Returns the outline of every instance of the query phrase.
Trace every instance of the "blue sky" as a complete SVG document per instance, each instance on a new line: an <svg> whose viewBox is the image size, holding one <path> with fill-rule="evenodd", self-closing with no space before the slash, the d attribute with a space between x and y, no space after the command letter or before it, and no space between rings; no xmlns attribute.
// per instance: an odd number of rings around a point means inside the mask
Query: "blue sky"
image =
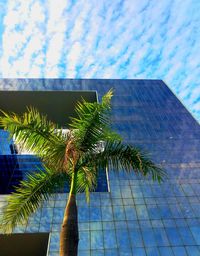
<svg viewBox="0 0 200 256"><path fill-rule="evenodd" d="M136 78L151 79L163 79L173 91L198 120L200 120L200 0L130 0L126 1L90 0L69 1L65 0L0 0L0 77L19 78L23 77L31 78L115 78L132 79Z"/></svg>

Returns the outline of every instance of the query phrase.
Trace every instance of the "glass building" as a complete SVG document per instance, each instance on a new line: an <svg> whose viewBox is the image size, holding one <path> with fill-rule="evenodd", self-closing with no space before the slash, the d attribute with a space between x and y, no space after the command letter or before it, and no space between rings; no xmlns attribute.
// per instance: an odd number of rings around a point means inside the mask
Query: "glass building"
<svg viewBox="0 0 200 256"><path fill-rule="evenodd" d="M113 128L123 137L125 142L130 143L150 153L152 159L166 170L168 177L162 185L134 174L116 173L111 169L107 175L104 171L99 180L99 185L96 192L91 193L90 204L86 203L84 194L78 194L77 198L79 218L79 256L86 256L174 256L200 256L200 137L200 127L197 122L170 90L162 80L138 80L76 79L1 79L0 84L0 96L5 90L10 90L49 91L96 91L99 99L111 88L115 89L112 101L112 118ZM42 235L48 234L45 238L50 242L44 243L44 247L48 245L48 256L59 255L59 233L67 197L67 193L58 193L42 206L29 220L28 225L16 227L12 237ZM5 196L13 190L12 186L18 184L28 171L33 171L40 162L35 156L17 154L16 149L5 131L0 130L0 207L4 204ZM6 244L4 236L0 234L0 247Z"/></svg>

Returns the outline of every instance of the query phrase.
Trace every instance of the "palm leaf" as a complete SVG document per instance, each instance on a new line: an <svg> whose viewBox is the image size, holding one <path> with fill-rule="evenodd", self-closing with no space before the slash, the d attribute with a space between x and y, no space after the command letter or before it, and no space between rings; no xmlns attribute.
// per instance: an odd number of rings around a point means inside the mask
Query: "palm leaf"
<svg viewBox="0 0 200 256"><path fill-rule="evenodd" d="M101 103L89 103L83 100L83 103L78 103L75 110L79 118L72 118L72 122L70 125L73 130L77 148L83 151L94 149L97 142L105 138L105 131L109 129L110 124L110 120L109 116L110 112L110 102L113 94L111 89L107 94L103 96Z"/></svg>
<svg viewBox="0 0 200 256"><path fill-rule="evenodd" d="M97 184L97 173L95 167L84 166L81 168L79 168L77 175L77 192L85 192L86 196L86 199L88 203L89 201L89 196L91 191L95 191L94 190Z"/></svg>
<svg viewBox="0 0 200 256"><path fill-rule="evenodd" d="M107 141L105 145L104 151L95 154L91 152L85 155L85 161L82 163L85 165L89 164L89 165L93 164L96 168L101 169L105 169L108 165L115 170L113 171L122 171L131 172L132 170L139 174L139 173L145 176L151 175L153 180L157 180L159 182L163 180L166 175L165 171L156 165L150 160L148 156L143 153L138 149L130 145L126 145L119 141L115 142L111 141Z"/></svg>
<svg viewBox="0 0 200 256"><path fill-rule="evenodd" d="M10 136L14 137L16 143L23 146L27 150L33 152L47 162L50 163L51 159L54 161L51 164L55 163L55 165L61 161L62 157L64 157L66 136L59 132L56 125L52 122L48 121L46 117L40 114L36 109L32 108L28 108L28 111L24 113L22 117L20 117L14 113L8 114L2 111L3 115L4 116L0 116L0 125L10 132Z"/></svg>
<svg viewBox="0 0 200 256"><path fill-rule="evenodd" d="M64 185L64 182L67 178L66 174L61 174L57 171L53 171L45 167L45 171L40 169L40 172L28 175L26 180L22 181L21 182L20 186L16 188L16 192L12 193L11 195L7 197L7 204L5 205L1 214L0 229L5 233L11 233L14 227L18 224L24 223L24 221L27 221L29 216L36 211L41 204L43 200L48 200L51 194L57 192L57 189Z"/></svg>

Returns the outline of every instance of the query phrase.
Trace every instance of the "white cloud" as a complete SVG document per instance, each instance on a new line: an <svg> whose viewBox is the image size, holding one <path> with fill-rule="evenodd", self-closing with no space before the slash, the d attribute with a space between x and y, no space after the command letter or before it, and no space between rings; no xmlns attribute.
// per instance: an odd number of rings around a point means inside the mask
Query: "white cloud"
<svg viewBox="0 0 200 256"><path fill-rule="evenodd" d="M54 0L44 1L8 0L7 12L4 18L4 31L2 39L2 52L1 62L2 77L66 77L71 78L75 77L100 78L155 78L164 79L173 90L189 108L193 108L194 113L200 120L200 108L197 102L199 90L195 88L199 86L200 62L199 60L200 50L199 46L200 40L200 17L199 13L200 1L184 0L186 1L176 0L161 1L153 0L144 0L122 1L118 0L108 1L85 0L73 1Z"/></svg>
<svg viewBox="0 0 200 256"><path fill-rule="evenodd" d="M67 57L67 75L68 73L70 77L72 74L72 77L76 76L76 72L75 68L78 62L77 62L81 57L82 47L80 43L81 42L75 42L72 46L70 52Z"/></svg>
<svg viewBox="0 0 200 256"><path fill-rule="evenodd" d="M42 51L45 42L44 38L45 38L44 32L42 29L42 25L44 21L44 10L42 6L39 2L34 3L33 1L15 1L14 5L12 0L10 1L8 7L8 12L6 16L4 21L5 27L5 31L3 37L3 55L1 59L2 73L4 77L23 77L29 75L31 70L35 70L37 69L32 67L36 64L38 67L43 63L40 55L43 55ZM39 73L37 70L37 75L41 75L41 70ZM33 77L36 74L32 74ZM40 62L38 63L39 58Z"/></svg>

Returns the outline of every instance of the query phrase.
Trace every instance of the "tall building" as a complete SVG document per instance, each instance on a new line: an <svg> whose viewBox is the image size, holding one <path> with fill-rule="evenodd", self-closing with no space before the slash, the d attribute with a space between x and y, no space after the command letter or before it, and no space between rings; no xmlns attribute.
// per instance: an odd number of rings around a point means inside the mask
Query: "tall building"
<svg viewBox="0 0 200 256"><path fill-rule="evenodd" d="M200 127L197 122L170 90L162 80L143 80L67 79L2 79L0 83L0 87L9 90L15 89L19 91L25 90L38 91L96 91L99 99L111 88L115 89L112 101L112 118L113 128L123 137L125 142L130 143L150 153L152 159L166 170L168 177L162 185L134 174L116 173L112 170L100 178L99 187L96 192L91 193L90 204L85 203L85 194L79 194L77 200L78 206L80 239L79 244L79 256L102 256L117 255L152 256L179 255L196 256L200 255L200 133ZM67 193L58 193L42 206L29 220L28 225L15 228L14 234L20 233L24 235L32 233L32 237L40 233L45 236L44 240L49 238L48 255L53 256L58 255L59 249L59 232L67 197ZM21 156L17 155L12 145L12 141L8 141L6 131L0 131L0 175L1 179L0 188L1 193L8 193L13 189L7 185L18 183L24 176L25 171L31 169L35 163L39 163L37 158L29 155ZM0 235L0 245L6 245L5 237ZM4 202L5 195L0 195L0 207ZM42 246L46 247L45 241Z"/></svg>

